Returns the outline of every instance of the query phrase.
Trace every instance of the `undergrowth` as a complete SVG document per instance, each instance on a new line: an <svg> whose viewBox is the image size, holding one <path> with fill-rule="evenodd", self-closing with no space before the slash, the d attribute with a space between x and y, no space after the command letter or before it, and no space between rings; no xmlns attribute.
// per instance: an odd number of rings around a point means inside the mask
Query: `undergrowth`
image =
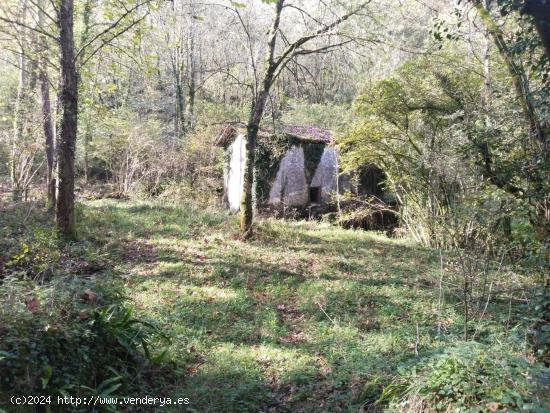
<svg viewBox="0 0 550 413"><path fill-rule="evenodd" d="M490 346L477 343L460 343L447 349L441 354L425 358L406 368L401 368L399 378L385 388L378 404L389 402L389 411L400 412L458 412L462 411L477 412L513 412L542 411L547 404L543 399L545 388L542 384L547 379L543 370L529 363L526 359L515 354L508 348L496 345Z"/></svg>
<svg viewBox="0 0 550 413"><path fill-rule="evenodd" d="M78 243L62 244L45 217L37 216L32 220L21 222L20 211L12 211L12 215L3 215L1 237L3 265L0 270L0 406L9 406L8 411L24 411L33 410L24 407L18 408L9 404L9 397L35 395L84 397L117 395L143 391L155 384L162 373L165 379L173 374L168 370L162 372L162 349L169 339L154 323L143 317L136 317L134 306L112 265L111 259L99 245L85 238ZM79 411L74 405L71 411Z"/></svg>

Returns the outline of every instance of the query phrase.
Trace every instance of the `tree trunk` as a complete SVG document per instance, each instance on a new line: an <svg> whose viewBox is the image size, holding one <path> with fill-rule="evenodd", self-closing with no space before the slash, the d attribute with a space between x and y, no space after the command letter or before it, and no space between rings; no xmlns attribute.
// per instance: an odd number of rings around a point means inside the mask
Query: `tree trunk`
<svg viewBox="0 0 550 413"><path fill-rule="evenodd" d="M47 199L49 207L53 208L55 205L55 179L53 175L54 167L54 135L52 115L51 111L50 92L48 76L45 67L42 67L39 77L40 83L42 107L42 118L43 130L45 138L45 149L47 165L46 177Z"/></svg>
<svg viewBox="0 0 550 413"><path fill-rule="evenodd" d="M53 175L54 171L54 130L50 96L50 88L47 70L47 63L44 54L47 53L48 47L45 36L41 36L40 39L41 58L39 72L39 77L41 96L42 123L45 140L46 170L46 182L47 202L48 208L55 209L55 179ZM38 13L39 25L42 27L44 20L44 13L40 9Z"/></svg>
<svg viewBox="0 0 550 413"><path fill-rule="evenodd" d="M175 128L176 137L181 138L186 133L185 127L185 110L186 112L184 90L181 78L182 68L178 66L178 69L174 72L176 87L176 105Z"/></svg>
<svg viewBox="0 0 550 413"><path fill-rule="evenodd" d="M12 191L12 201L19 202L22 198L23 189L21 186L21 181L18 169L18 145L20 145L24 130L24 120L26 108L27 92L28 81L27 76L27 60L25 56L26 32L22 26L19 33L20 50L19 61L19 80L14 112L13 133L9 163L11 187ZM21 19L24 23L26 15L27 6L26 1L22 1L22 13Z"/></svg>
<svg viewBox="0 0 550 413"><path fill-rule="evenodd" d="M535 26L540 36L548 58L550 59L550 0L525 0L525 3L522 12L533 17L534 19Z"/></svg>
<svg viewBox="0 0 550 413"><path fill-rule="evenodd" d="M92 139L92 129L90 117L86 117L85 124L83 140L84 162L84 179L86 184L90 183L89 182L89 175L90 171L89 164L89 160L90 146Z"/></svg>
<svg viewBox="0 0 550 413"><path fill-rule="evenodd" d="M243 194L241 204L241 220L240 227L243 238L247 238L252 234L253 214L253 191L256 142L261 120L264 112L266 102L269 95L269 91L272 85L277 67L274 60L275 48L281 13L285 0L278 0L276 6L276 13L269 33L264 68L264 75L262 83L262 87L254 101L247 127L246 156L245 169L243 183Z"/></svg>
<svg viewBox="0 0 550 413"><path fill-rule="evenodd" d="M487 29L485 32L485 42L483 54L484 82L484 86L483 103L485 111L487 114L491 112L492 100L492 84L491 61L491 48L492 42L491 35ZM490 9L490 0L483 0L483 5L488 12Z"/></svg>
<svg viewBox="0 0 550 413"><path fill-rule="evenodd" d="M15 203L21 201L22 197L22 191L18 174L18 151L17 149L23 135L24 111L25 113L24 106L26 82L25 69L24 70L25 61L22 53L20 59L19 82L15 106L14 117L14 127L11 150L10 157L10 175L12 194L12 199Z"/></svg>
<svg viewBox="0 0 550 413"><path fill-rule="evenodd" d="M65 238L76 238L74 207L75 161L75 150L77 133L78 101L78 95L77 74L75 58L73 24L74 0L60 0L58 20L59 30L59 40L61 51L61 70L60 101L62 110L57 148L58 186L56 208L56 221L58 229Z"/></svg>
<svg viewBox="0 0 550 413"><path fill-rule="evenodd" d="M90 40L91 22L91 18L93 10L93 0L86 0L84 3L82 13L82 26L80 40L80 44L86 44ZM89 182L89 153L90 143L92 139L91 126L91 121L88 115L85 120L85 130L83 138L84 166L84 180L87 185Z"/></svg>
<svg viewBox="0 0 550 413"><path fill-rule="evenodd" d="M187 116L187 129L189 130L193 129L194 125L195 98L196 92L195 78L195 74L194 71L191 75L191 79L189 93L188 115Z"/></svg>
<svg viewBox="0 0 550 413"><path fill-rule="evenodd" d="M549 150L545 132L531 100L528 78L521 66L517 64L511 52L507 46L501 29L494 21L488 10L480 0L471 0L499 51L506 65L513 82L517 98L521 106L526 121L529 126L529 137L536 150L533 161L533 166L528 178L532 185L536 194L535 200L531 200L536 210L536 216L533 220L533 226L543 246L549 244L550 230L550 202L548 198L548 179L545 173L541 168L549 159ZM547 0L526 1L526 12L544 11L539 16L549 16ZM542 6L542 9L527 9L528 4L535 5Z"/></svg>
<svg viewBox="0 0 550 413"><path fill-rule="evenodd" d="M479 15L486 27L506 65L513 82L517 98L521 105L526 120L530 127L530 135L543 150L546 146L546 141L543 129L534 108L530 98L530 89L527 77L522 67L517 64L507 46L501 29L495 22L489 12L480 0L473 0L475 6Z"/></svg>
<svg viewBox="0 0 550 413"><path fill-rule="evenodd" d="M196 69L195 32L195 9L193 0L189 0L189 5L191 18L189 25L189 34L188 32L189 43L187 60L189 80L188 102L187 125L187 129L190 130L194 127L194 114L195 106L196 84Z"/></svg>

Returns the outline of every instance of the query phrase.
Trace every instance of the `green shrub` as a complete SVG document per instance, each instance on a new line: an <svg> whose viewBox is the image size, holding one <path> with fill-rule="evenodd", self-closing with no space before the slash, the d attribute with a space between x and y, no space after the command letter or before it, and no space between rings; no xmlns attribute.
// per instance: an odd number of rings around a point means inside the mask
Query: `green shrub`
<svg viewBox="0 0 550 413"><path fill-rule="evenodd" d="M51 273L52 269L60 259L60 254L58 246L59 241L57 235L53 229L39 227L34 229L19 244L8 247L9 256L6 265L8 272L17 274L24 279L28 277L33 279L42 278Z"/></svg>
<svg viewBox="0 0 550 413"><path fill-rule="evenodd" d="M510 354L510 350L506 348L497 348L480 344L468 343L447 350L445 353L424 360L413 367L405 369L394 383L385 388L378 403L389 403L389 411L400 412L418 411L423 412L459 412L466 411L475 412L504 411L508 412L531 411L541 411L547 401L541 399L543 389L539 383L543 369L532 365L524 358Z"/></svg>
<svg viewBox="0 0 550 413"><path fill-rule="evenodd" d="M160 343L165 336L153 325L134 316L132 308L122 293L122 288L114 284L83 280L77 277L57 277L45 285L39 287L32 281L11 277L4 281L0 295L2 306L0 314L0 404L7 395L41 394L46 395L105 395L117 391L138 391L145 382L141 377L154 366L156 359L151 353L155 344Z"/></svg>
<svg viewBox="0 0 550 413"><path fill-rule="evenodd" d="M535 294L525 318L528 328L528 336L530 345L532 350L539 361L544 363L550 366L550 287L542 288Z"/></svg>

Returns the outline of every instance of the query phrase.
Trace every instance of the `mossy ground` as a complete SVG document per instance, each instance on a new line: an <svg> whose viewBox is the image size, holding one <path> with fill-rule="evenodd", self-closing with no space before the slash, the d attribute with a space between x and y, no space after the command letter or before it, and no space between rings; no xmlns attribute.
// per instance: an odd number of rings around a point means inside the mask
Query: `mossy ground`
<svg viewBox="0 0 550 413"><path fill-rule="evenodd" d="M422 248L408 240L396 240L377 233L347 230L319 222L259 220L253 240L245 242L239 239L237 217L224 212L158 203L100 200L85 202L79 206L79 241L70 248L85 252L108 264L108 270L95 269L94 278L117 278L132 300L136 315L157 323L171 340L162 362L172 373L156 379L146 391L153 396L188 397L191 401L189 412L354 412L374 402L402 365L415 363L418 358L438 352L450 343L462 339L463 320L459 290L450 285L456 269L450 264L445 267L444 305L439 309L440 256L438 252ZM472 322L472 331L479 328L478 338L486 341L503 339L516 325L519 303L493 297L481 322ZM14 229L3 214L1 226L6 233ZM29 220L39 226L49 225L31 213ZM155 351L159 353L166 344L159 342ZM13 238L12 246L24 240ZM442 330L437 335L438 320Z"/></svg>

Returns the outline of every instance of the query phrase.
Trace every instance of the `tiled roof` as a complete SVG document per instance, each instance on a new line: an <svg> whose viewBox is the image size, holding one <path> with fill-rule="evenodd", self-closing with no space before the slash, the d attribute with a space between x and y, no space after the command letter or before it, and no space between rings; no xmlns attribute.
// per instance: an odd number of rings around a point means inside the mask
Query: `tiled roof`
<svg viewBox="0 0 550 413"><path fill-rule="evenodd" d="M332 132L326 129L315 127L303 125L282 125L283 131L290 135L300 138L315 141L326 143L331 143L333 140L333 136Z"/></svg>
<svg viewBox="0 0 550 413"><path fill-rule="evenodd" d="M279 125L280 129L289 137L293 137L307 142L329 144L333 142L333 136L332 132L326 129L303 125ZM246 133L246 125L239 123L226 123L220 131L216 139L215 144L218 146L226 147L230 145L235 138L240 133ZM260 129L260 135L270 135L273 133L272 128L266 128L264 127Z"/></svg>

